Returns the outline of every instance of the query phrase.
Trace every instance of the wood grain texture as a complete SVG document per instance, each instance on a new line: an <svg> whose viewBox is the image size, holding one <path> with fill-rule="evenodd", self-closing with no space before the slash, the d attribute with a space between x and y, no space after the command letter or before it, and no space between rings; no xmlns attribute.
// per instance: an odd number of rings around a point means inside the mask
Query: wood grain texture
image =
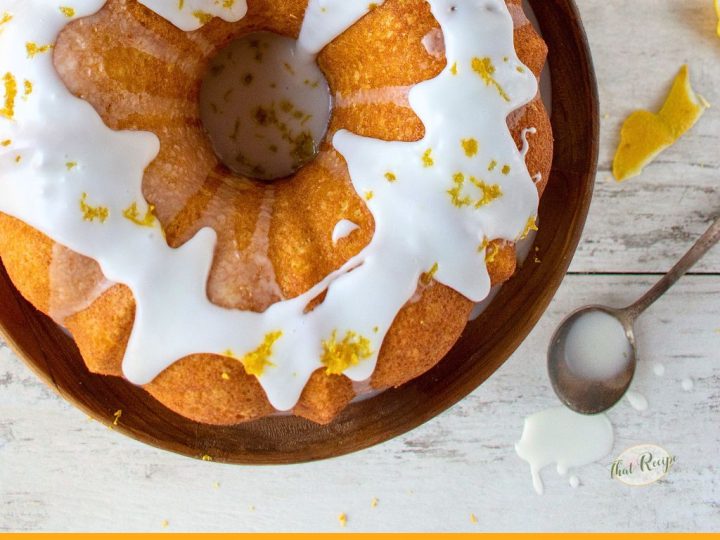
<svg viewBox="0 0 720 540"><path fill-rule="evenodd" d="M716 531L720 529L720 471L716 457L720 448L720 332L720 276L720 248L716 248L701 266L647 313L638 328L641 361L635 388L648 397L651 409L639 414L624 402L609 413L617 431L613 457L634 444L648 442L662 445L680 458L676 467L661 483L645 488L630 488L609 480L608 461L577 470L582 485L574 491L550 468L542 474L548 491L542 498L533 493L528 469L512 451L526 415L557 404L545 373L544 352L554 327L573 307L590 302L621 304L636 298L654 282L655 277L632 275L607 276L602 273L657 273L668 269L720 207L718 139L720 132L720 43L714 36L713 4L705 0L578 0L594 53L603 109L601 168L588 229L572 267L579 275L568 276L545 316L519 350L493 377L459 404L413 432L364 452L324 462L289 467L247 468L191 461L138 444L91 421L56 396L5 349L0 349L0 530L163 530L162 521L168 519L170 530L266 531L271 530L341 530L336 516L348 512L348 531L381 530L557 530ZM658 105L678 67L689 61L698 90L716 105L678 145L668 150L643 176L620 186L608 180L608 169L622 117L634 108ZM688 376L695 380L695 391L685 393L679 383ZM667 367L664 378L652 374L656 361ZM470 522L471 511L479 517L477 526ZM373 497L380 499L376 509L369 506Z"/></svg>
<svg viewBox="0 0 720 540"><path fill-rule="evenodd" d="M668 270L675 261L720 212L720 72L719 66L720 43L715 33L717 20L710 0L609 0L580 0L578 3L586 25L596 67L601 101L601 149L593 212L585 230L584 238L571 269L578 272L655 272ZM690 132L649 166L641 177L619 184L612 180L610 171L621 124L629 113L639 108L659 109L679 68L684 62L689 65L693 85L713 106ZM700 272L717 272L720 268L720 250L715 250L697 267Z"/></svg>

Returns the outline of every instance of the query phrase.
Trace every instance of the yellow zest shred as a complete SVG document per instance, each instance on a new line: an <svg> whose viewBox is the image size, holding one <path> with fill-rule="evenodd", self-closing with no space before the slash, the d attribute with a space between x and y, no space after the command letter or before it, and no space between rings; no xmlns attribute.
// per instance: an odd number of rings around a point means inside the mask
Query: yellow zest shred
<svg viewBox="0 0 720 540"><path fill-rule="evenodd" d="M0 26L1 26L7 23L12 20L13 16L9 13L8 12L4 12L2 16L1 18L0 16Z"/></svg>
<svg viewBox="0 0 720 540"><path fill-rule="evenodd" d="M473 138L468 139L464 139L461 141L461 145L467 157L471 158L478 154L479 148L479 144L477 140Z"/></svg>
<svg viewBox="0 0 720 540"><path fill-rule="evenodd" d="M4 107L0 111L0 115L8 119L14 119L15 104L15 100L17 96L17 82L14 76L9 72L4 75L3 79L5 90L5 94Z"/></svg>
<svg viewBox="0 0 720 540"><path fill-rule="evenodd" d="M74 8L70 7L61 7L59 8L62 14L69 18L70 18L74 17L76 13Z"/></svg>
<svg viewBox="0 0 720 540"><path fill-rule="evenodd" d="M718 17L717 34L720 38L720 0L714 0L715 9L717 17Z"/></svg>
<svg viewBox="0 0 720 540"><path fill-rule="evenodd" d="M54 47L50 44L40 45L34 42L27 42L26 47L27 53L29 58L34 58L36 55L45 53L49 51Z"/></svg>
<svg viewBox="0 0 720 540"><path fill-rule="evenodd" d="M488 171L491 172L495 170L498 164L496 160L492 160L489 164L488 167Z"/></svg>
<svg viewBox="0 0 720 540"><path fill-rule="evenodd" d="M342 527L346 527L348 519L346 513L341 513L338 517L339 522Z"/></svg>
<svg viewBox="0 0 720 540"><path fill-rule="evenodd" d="M208 23L213 19L212 15L206 12L198 10L197 10L193 12L193 15L203 25Z"/></svg>
<svg viewBox="0 0 720 540"><path fill-rule="evenodd" d="M447 193L450 195L452 204L457 207L461 208L473 205L477 209L486 206L499 198L503 195L501 188L498 184L489 184L472 176L469 177L470 183L479 189L483 195L474 201L464 190L468 179L463 173L458 172L453 177L453 187Z"/></svg>
<svg viewBox="0 0 720 540"><path fill-rule="evenodd" d="M327 375L341 375L347 368L357 365L362 361L372 356L371 343L369 339L352 331L347 331L343 339L339 343L337 340L337 330L335 330L329 339L322 342L323 351L321 357L321 362L326 368Z"/></svg>
<svg viewBox="0 0 720 540"><path fill-rule="evenodd" d="M66 168L69 172L70 171L76 167L77 167L77 162L73 161L69 162L66 162Z"/></svg>
<svg viewBox="0 0 720 540"><path fill-rule="evenodd" d="M483 80L487 86L494 86L500 95L505 101L509 102L510 98L509 96L498 82L493 76L496 71L496 69L491 59L487 57L482 58L476 57L472 61L472 68Z"/></svg>
<svg viewBox="0 0 720 540"><path fill-rule="evenodd" d="M674 82L668 97L658 114L643 110L635 111L625 121L621 130L621 139L613 162L613 173L616 180L621 181L637 176L642 173L643 169L664 150L672 145L698 121L709 105L703 98L695 93L690 84L688 68L686 64L681 69Z"/></svg>
<svg viewBox="0 0 720 540"><path fill-rule="evenodd" d="M488 184L481 180L478 180L473 177L470 177L471 182L483 192L483 197L475 202L475 208L481 208L500 198L503 194L499 184Z"/></svg>
<svg viewBox="0 0 720 540"><path fill-rule="evenodd" d="M483 240L483 242L479 245L478 250L479 254L480 253L486 250L488 247L490 243L490 241L486 236Z"/></svg>
<svg viewBox="0 0 720 540"><path fill-rule="evenodd" d="M88 194L83 192L80 202L80 208L83 215L83 220L92 222L97 219L103 224L109 216L109 208L102 206L92 206L87 203Z"/></svg>
<svg viewBox="0 0 720 540"><path fill-rule="evenodd" d="M184 0L178 0L178 10L183 10L184 6Z"/></svg>
<svg viewBox="0 0 720 540"><path fill-rule="evenodd" d="M274 366L270 359L273 353L272 349L274 345L283 335L282 331L267 333L262 344L255 350L245 355L240 360L248 374L260 377L264 374L266 368ZM232 351L228 350L223 355L233 358L236 358Z"/></svg>
<svg viewBox="0 0 720 540"><path fill-rule="evenodd" d="M133 202L130 206L123 211L123 217L141 227L153 227L156 219L154 213L155 208L154 205L149 205L145 214L142 218L138 209L137 203Z"/></svg>
<svg viewBox="0 0 720 540"><path fill-rule="evenodd" d="M491 264L495 262L500 251L500 248L498 244L488 244L488 250L486 253L486 264Z"/></svg>
<svg viewBox="0 0 720 540"><path fill-rule="evenodd" d="M529 235L531 231L538 231L539 229L537 225L537 216L533 216L529 218L524 231L520 237L520 241L526 239Z"/></svg>
<svg viewBox="0 0 720 540"><path fill-rule="evenodd" d="M458 74L458 65L456 61L452 66L450 70L452 75L455 76Z"/></svg>
<svg viewBox="0 0 720 540"><path fill-rule="evenodd" d="M469 206L472 202L471 198L467 195L462 195L465 182L465 176L461 173L456 173L453 177L453 181L454 187L447 191L451 198L452 204L459 208Z"/></svg>
<svg viewBox="0 0 720 540"><path fill-rule="evenodd" d="M227 372L223 372L222 371L221 378L226 381L231 379L230 375Z"/></svg>
<svg viewBox="0 0 720 540"><path fill-rule="evenodd" d="M508 165L504 165L501 171L503 175L508 175L511 171L511 167Z"/></svg>
<svg viewBox="0 0 720 540"><path fill-rule="evenodd" d="M28 80L24 80L24 98L27 99L27 97L31 95L33 91L33 84L32 82Z"/></svg>
<svg viewBox="0 0 720 540"><path fill-rule="evenodd" d="M388 182L392 182L390 183L397 181L397 177L394 173L390 172L388 172L385 174L385 178Z"/></svg>
<svg viewBox="0 0 720 540"><path fill-rule="evenodd" d="M12 143L13 142L9 139L8 139L0 142L0 146L6 147L11 145Z"/></svg>
<svg viewBox="0 0 720 540"><path fill-rule="evenodd" d="M201 457L202 462L203 461L210 462L214 461L213 460L212 456L206 454Z"/></svg>
<svg viewBox="0 0 720 540"><path fill-rule="evenodd" d="M118 426L119 422L120 419L123 413L123 411L122 410L118 410L112 415L114 416L113 425L114 426Z"/></svg>
<svg viewBox="0 0 720 540"><path fill-rule="evenodd" d="M365 200L369 201L373 199L374 197L374 192L372 191L367 191L364 196Z"/></svg>
<svg viewBox="0 0 720 540"><path fill-rule="evenodd" d="M422 157L422 162L424 166L424 167L428 168L434 166L434 160L432 156L432 149L427 149L424 153Z"/></svg>
<svg viewBox="0 0 720 540"><path fill-rule="evenodd" d="M437 273L439 269L439 263L436 261L429 271L422 274L420 280L423 285L429 285L432 280Z"/></svg>

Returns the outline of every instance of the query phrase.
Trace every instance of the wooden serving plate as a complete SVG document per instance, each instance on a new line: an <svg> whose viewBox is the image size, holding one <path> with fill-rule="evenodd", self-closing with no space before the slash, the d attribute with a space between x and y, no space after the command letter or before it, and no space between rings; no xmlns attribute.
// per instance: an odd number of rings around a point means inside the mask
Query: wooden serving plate
<svg viewBox="0 0 720 540"><path fill-rule="evenodd" d="M195 423L168 410L142 390L119 378L98 376L88 372L72 339L48 318L34 309L16 290L0 265L0 333L40 378L71 403L99 421L111 424L116 410L124 411L115 430L156 447L194 457L211 456L214 461L244 464L287 464L333 457L369 447L407 432L436 416L469 394L498 369L523 341L544 312L565 275L580 238L592 196L597 161L599 129L597 88L587 40L573 0L530 0L550 50L549 62L553 85L553 124L556 141L552 178L541 204L540 219L542 226L536 240L542 262L527 264L503 289L480 318L469 324L458 343L438 366L405 386L349 406L332 425L320 426L293 416L281 416L230 427L219 427Z"/></svg>

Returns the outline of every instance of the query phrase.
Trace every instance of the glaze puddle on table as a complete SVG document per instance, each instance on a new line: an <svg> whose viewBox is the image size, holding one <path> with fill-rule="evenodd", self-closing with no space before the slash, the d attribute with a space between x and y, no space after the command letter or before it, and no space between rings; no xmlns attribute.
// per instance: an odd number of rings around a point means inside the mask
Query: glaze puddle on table
<svg viewBox="0 0 720 540"><path fill-rule="evenodd" d="M556 464L558 474L565 476L569 470L584 466L600 460L609 454L612 449L614 441L613 426L605 414L589 416L576 413L565 407L558 407L536 413L526 418L521 440L515 446L518 455L530 465L534 488L538 494L543 494L544 486L539 472L551 464ZM579 481L571 480L571 485L579 485Z"/></svg>

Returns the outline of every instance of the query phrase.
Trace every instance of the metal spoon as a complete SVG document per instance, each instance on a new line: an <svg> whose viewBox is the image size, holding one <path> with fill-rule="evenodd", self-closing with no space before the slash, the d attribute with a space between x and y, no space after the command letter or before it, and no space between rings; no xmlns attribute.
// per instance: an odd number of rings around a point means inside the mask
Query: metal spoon
<svg viewBox="0 0 720 540"><path fill-rule="evenodd" d="M630 386L636 369L637 355L634 327L636 319L664 294L684 275L716 244L720 241L720 218L718 218L680 261L648 292L637 302L627 307L620 309L597 305L584 307L572 313L557 329L551 341L548 353L548 369L553 388L563 403L576 412L584 414L597 414L608 410L622 398ZM625 369L610 380L588 380L578 377L569 366L565 349L568 333L579 317L593 311L605 312L616 318L623 326L630 346L631 354Z"/></svg>

